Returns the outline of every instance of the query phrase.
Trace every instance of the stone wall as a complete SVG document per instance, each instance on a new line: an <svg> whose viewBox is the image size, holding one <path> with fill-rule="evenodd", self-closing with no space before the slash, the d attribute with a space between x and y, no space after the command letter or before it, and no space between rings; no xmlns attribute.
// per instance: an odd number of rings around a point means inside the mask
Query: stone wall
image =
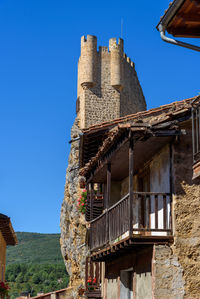
<svg viewBox="0 0 200 299"><path fill-rule="evenodd" d="M4 238L1 232L0 233L0 280L4 280L5 278L5 272L6 256L6 243Z"/></svg>
<svg viewBox="0 0 200 299"><path fill-rule="evenodd" d="M174 193L175 195L173 200L174 210L174 233L175 235L173 251L178 257L179 262L183 269L183 277L185 281L185 294L184 298L191 299L199 298L200 290L200 217L199 219L200 211L200 179L192 180L192 167L193 163L192 154L192 137L191 128L189 125L186 131L188 135L180 137L180 142L174 144L173 152L174 170Z"/></svg>
<svg viewBox="0 0 200 299"><path fill-rule="evenodd" d="M152 267L153 289L154 299L184 299L184 286L183 269L181 266L175 253L170 246L159 245L155 245L154 248L153 263Z"/></svg>

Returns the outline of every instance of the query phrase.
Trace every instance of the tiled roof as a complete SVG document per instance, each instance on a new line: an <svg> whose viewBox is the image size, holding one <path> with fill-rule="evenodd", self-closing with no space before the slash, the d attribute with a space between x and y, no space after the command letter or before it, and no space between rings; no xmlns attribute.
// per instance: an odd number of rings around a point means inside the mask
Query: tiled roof
<svg viewBox="0 0 200 299"><path fill-rule="evenodd" d="M169 16L168 22L170 21L176 11L177 9L178 11L179 5L178 7L177 3L182 2L184 1L179 0L175 0L171 2L170 2L168 7L164 12L164 13L160 18L160 20L157 26L155 27L158 29L159 24L162 23L163 20ZM171 14L172 8L174 11L173 15Z"/></svg>
<svg viewBox="0 0 200 299"><path fill-rule="evenodd" d="M165 32L166 29L168 33L176 37L193 37L199 38L200 36L200 20L199 16L200 12L200 5L199 1L193 0L175 0L169 4L169 8L166 10L164 15L160 18L160 22L158 24L156 28L159 30L159 26L161 25Z"/></svg>
<svg viewBox="0 0 200 299"><path fill-rule="evenodd" d="M192 106L191 105L194 100L199 96L191 98L182 100L183 101L176 102L170 103L172 104L165 105L145 111L140 112L127 116L116 119L96 125L92 126L84 131L86 133L92 133L99 130L106 128L110 129L108 136L104 141L102 145L95 156L91 158L89 162L80 170L80 175L86 176L91 169L97 164L100 159L117 139L119 135L123 130L131 128L132 131L138 132L144 131L148 131L148 129L155 130L159 125L178 118L190 111Z"/></svg>
<svg viewBox="0 0 200 299"><path fill-rule="evenodd" d="M42 298L40 299L51 296L51 294L57 294L72 290L73 289L72 287L68 287L68 288L61 289L56 291L54 291L47 293L42 294L32 297L29 298L32 299L37 299Z"/></svg>
<svg viewBox="0 0 200 299"><path fill-rule="evenodd" d="M17 240L16 235L14 231L9 217L3 214L0 214L0 230L5 240L7 245L15 245L17 244Z"/></svg>

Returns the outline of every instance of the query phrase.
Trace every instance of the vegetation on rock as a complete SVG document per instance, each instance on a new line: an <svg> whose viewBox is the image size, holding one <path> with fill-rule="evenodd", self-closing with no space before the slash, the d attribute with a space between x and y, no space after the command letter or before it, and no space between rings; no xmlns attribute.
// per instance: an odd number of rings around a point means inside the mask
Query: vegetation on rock
<svg viewBox="0 0 200 299"><path fill-rule="evenodd" d="M78 201L77 206L79 211L83 214L85 214L86 210L87 194L87 190L85 189L84 188L79 198L78 197Z"/></svg>

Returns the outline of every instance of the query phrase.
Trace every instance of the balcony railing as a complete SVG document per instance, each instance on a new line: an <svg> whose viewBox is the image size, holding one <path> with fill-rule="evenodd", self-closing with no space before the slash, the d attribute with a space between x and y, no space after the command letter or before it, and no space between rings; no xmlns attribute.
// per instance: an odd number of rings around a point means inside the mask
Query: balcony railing
<svg viewBox="0 0 200 299"><path fill-rule="evenodd" d="M167 193L137 192L133 192L133 196L132 205L131 203L129 194L128 194L98 217L90 222L90 249L92 250L103 247L108 244L113 244L129 236L142 235L146 237L151 236L165 236L172 235L171 205L171 194Z"/></svg>
<svg viewBox="0 0 200 299"><path fill-rule="evenodd" d="M102 267L102 263L94 262L89 258L87 256L86 260L85 269L85 290L86 290L85 294L86 298L101 298L101 285Z"/></svg>

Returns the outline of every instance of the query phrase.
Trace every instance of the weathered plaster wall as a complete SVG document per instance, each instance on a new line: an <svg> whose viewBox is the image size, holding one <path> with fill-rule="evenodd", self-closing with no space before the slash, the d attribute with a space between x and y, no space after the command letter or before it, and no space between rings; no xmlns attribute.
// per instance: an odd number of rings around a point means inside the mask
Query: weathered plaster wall
<svg viewBox="0 0 200 299"><path fill-rule="evenodd" d="M108 279L107 282L107 288L106 297L104 298L109 299L114 299L118 298L118 278L114 278L116 279Z"/></svg>
<svg viewBox="0 0 200 299"><path fill-rule="evenodd" d="M184 286L183 269L181 266L177 256L170 246L160 245L155 245L154 247L153 264L152 268L153 276L153 285L154 299L184 299Z"/></svg>
<svg viewBox="0 0 200 299"><path fill-rule="evenodd" d="M161 151L156 154L153 158L149 164L150 174L150 192L165 193L170 193L170 147L171 146L167 145L165 147L161 149ZM158 228L161 229L163 228L163 198L159 194L158 199ZM151 204L151 227L155 229L155 201L152 197ZM167 221L169 227L170 217L170 198L171 197L167 196ZM161 233L153 232L152 235L157 235ZM162 233L165 234L166 236L166 233Z"/></svg>
<svg viewBox="0 0 200 299"><path fill-rule="evenodd" d="M104 295L103 299L122 299L129 298L127 294L134 296L133 298L138 299L152 299L152 279L151 274L152 252L152 246L148 246L144 249L145 248L140 248L140 250L134 249L129 253L122 253L121 256L114 258L110 261L106 262L105 266L106 270L105 274L106 280L105 286L106 290L106 296Z"/></svg>
<svg viewBox="0 0 200 299"><path fill-rule="evenodd" d="M147 167L149 170L150 192L165 193L170 193L170 149L169 145L167 145L161 149L161 151L156 154L150 161L146 161L144 169L140 169L138 173L142 173ZM158 228L161 229L163 228L163 203L162 196L158 195ZM121 183L121 198L126 195L129 191L129 181L127 176ZM155 229L155 200L152 196L151 201L151 227ZM170 198L171 197L167 196L167 220L168 226L170 219ZM134 191L138 191L138 175L135 175L133 181ZM152 235L161 234L161 233L153 232ZM138 218L136 210L135 215L136 219ZM135 228L137 228L137 224L136 222ZM164 234L166 235L166 233L162 233ZM145 191L147 190L142 190Z"/></svg>
<svg viewBox="0 0 200 299"><path fill-rule="evenodd" d="M169 193L170 191L170 158L169 145L166 145L160 152L154 156L149 166L150 170L150 191L153 192Z"/></svg>
<svg viewBox="0 0 200 299"><path fill-rule="evenodd" d="M0 280L4 280L5 278L5 272L6 256L6 243L4 238L1 232L0 233Z"/></svg>

